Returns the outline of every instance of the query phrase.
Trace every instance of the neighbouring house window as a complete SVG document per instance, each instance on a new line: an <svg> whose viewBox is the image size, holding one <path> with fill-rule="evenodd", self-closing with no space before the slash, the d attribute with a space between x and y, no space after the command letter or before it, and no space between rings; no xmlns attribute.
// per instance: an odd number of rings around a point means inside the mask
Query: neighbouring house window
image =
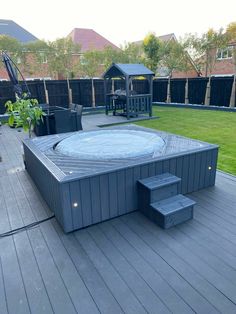
<svg viewBox="0 0 236 314"><path fill-rule="evenodd" d="M218 49L217 52L217 59L219 60L224 59L228 59L232 58L232 53L233 47L231 46L223 49Z"/></svg>
<svg viewBox="0 0 236 314"><path fill-rule="evenodd" d="M44 52L41 52L40 55L40 62L45 64L45 63L49 62L47 60L47 57Z"/></svg>

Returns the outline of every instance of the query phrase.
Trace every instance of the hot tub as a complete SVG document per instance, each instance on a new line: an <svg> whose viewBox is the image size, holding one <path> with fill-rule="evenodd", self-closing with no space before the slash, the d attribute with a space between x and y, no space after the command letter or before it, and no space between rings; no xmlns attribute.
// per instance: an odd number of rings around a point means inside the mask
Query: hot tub
<svg viewBox="0 0 236 314"><path fill-rule="evenodd" d="M132 125L119 127L114 127L88 132L79 132L59 134L40 137L23 141L24 149L26 168L48 205L54 213L64 230L68 232L124 214L134 211L138 209L137 198L137 180L168 172L181 178L181 183L179 193L185 194L214 185L217 161L218 146L211 144L163 132Z"/></svg>

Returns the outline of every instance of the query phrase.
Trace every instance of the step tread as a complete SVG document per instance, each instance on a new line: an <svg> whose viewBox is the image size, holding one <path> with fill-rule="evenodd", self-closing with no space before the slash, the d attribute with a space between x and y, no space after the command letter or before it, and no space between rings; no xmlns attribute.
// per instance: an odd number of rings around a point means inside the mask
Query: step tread
<svg viewBox="0 0 236 314"><path fill-rule="evenodd" d="M140 183L146 187L151 190L157 189L162 187L170 185L175 184L181 181L182 180L178 177L169 173L165 173L163 174L139 180L139 184Z"/></svg>
<svg viewBox="0 0 236 314"><path fill-rule="evenodd" d="M197 203L191 199L187 197L182 195L183 194L179 194L157 202L151 204L151 206L153 209L158 211L164 215L166 215L171 214L180 210L188 207L193 206Z"/></svg>

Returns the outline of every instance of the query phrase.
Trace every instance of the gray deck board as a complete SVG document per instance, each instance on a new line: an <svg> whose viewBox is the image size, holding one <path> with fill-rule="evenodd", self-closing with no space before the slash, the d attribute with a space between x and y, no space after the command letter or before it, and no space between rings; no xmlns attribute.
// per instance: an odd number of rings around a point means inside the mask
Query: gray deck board
<svg viewBox="0 0 236 314"><path fill-rule="evenodd" d="M187 306L179 296L175 292L166 282L158 272L153 271L152 267L148 264L132 246L131 244L124 239L125 234L125 230L122 230L123 237L110 223L105 223L100 227L104 233L112 242L114 246L118 249L120 254L122 254L127 261L155 292L160 299L166 306L172 312L178 309L182 313L191 312L191 308Z"/></svg>
<svg viewBox="0 0 236 314"><path fill-rule="evenodd" d="M217 171L216 186L189 195L197 202L193 220L180 225L167 231L163 230L148 220L141 213L136 212L66 235L54 219L35 228L6 238L0 238L0 313L83 313L177 313L236 313L236 177ZM25 133L3 126L0 129L0 153L3 159L0 163L0 234L7 231L50 216L53 214L43 200L34 184L23 167L21 145L21 139L25 137ZM113 204L111 210L122 213L126 211L125 205L111 195L110 199L102 199L98 206L105 217L109 208L108 204ZM121 186L125 176L130 174L123 173L114 183L122 194L126 192ZM96 182L90 186L82 186L82 194L89 188L96 192ZM96 211L96 203L92 200L88 207L89 211ZM91 118L89 118L88 128L92 127Z"/></svg>
<svg viewBox="0 0 236 314"><path fill-rule="evenodd" d="M101 230L98 226L89 229L89 233L93 239L113 266L118 272L127 285L132 289L139 300L147 310L150 313L163 312L168 312L168 305L165 307L164 303L162 302L147 281L145 281L145 277L141 274L134 268L120 251L118 251L114 245L106 235ZM143 269L143 273L147 273L147 269ZM159 284L157 282L156 286Z"/></svg>
<svg viewBox="0 0 236 314"><path fill-rule="evenodd" d="M224 276L222 276L216 271L207 263L203 259L199 258L196 254L192 253L189 247L185 248L180 238L177 240L169 236L168 232L164 233L159 231L161 230L152 228L154 235L158 236L173 252L182 259L193 268L193 269L207 280L220 291L222 291L230 300L236 304L236 293L235 286Z"/></svg>
<svg viewBox="0 0 236 314"><path fill-rule="evenodd" d="M76 268L84 282L88 290L92 296L100 312L108 314L111 313L124 313L119 304L112 294L110 290L88 256L76 239L73 233L68 235L64 234L61 228L57 222L52 222L59 235L68 254L71 258Z"/></svg>
<svg viewBox="0 0 236 314"><path fill-rule="evenodd" d="M128 286L115 269L111 263L106 257L85 229L75 233L76 238L87 254L92 262L94 266L103 278L105 282L125 313L147 313L147 312L142 304L137 298L132 290Z"/></svg>
<svg viewBox="0 0 236 314"><path fill-rule="evenodd" d="M217 312L216 308L205 299L204 295L206 292L211 295L212 291L211 287L206 280L203 279L177 256L156 237L152 236L149 231L145 230L142 225L135 224L135 217L133 213L133 217L123 217L120 221L116 221L115 224L118 231L122 234L126 233L126 238L129 242L155 271L159 273L183 300L193 308L196 312L201 313L207 312L208 313L215 313ZM150 245L152 242L155 247ZM143 216L139 216L143 219Z"/></svg>
<svg viewBox="0 0 236 314"><path fill-rule="evenodd" d="M2 265L1 258L0 259L0 313L4 314L9 312L8 311L6 297L5 285L4 281Z"/></svg>
<svg viewBox="0 0 236 314"><path fill-rule="evenodd" d="M178 273L208 301L209 310L206 310L206 303L203 311L208 312L206 313L214 312L212 307L215 307L218 311L230 313L234 313L235 309L235 304L230 300L221 292L214 285L214 283L210 282L206 276L206 270L202 268L203 274L200 269L200 271L196 271L196 266L198 269L198 265L189 264L187 256L187 261L183 259L182 255L183 251L177 242L167 237L161 230L156 228L156 226L145 219L140 215L141 216L133 217L132 224L136 217L140 223L136 227L138 226L137 232L142 234L142 237L151 248L155 252L158 254ZM161 232L161 237L159 232L159 231ZM191 255L189 252L189 256ZM214 278L212 278L214 282Z"/></svg>

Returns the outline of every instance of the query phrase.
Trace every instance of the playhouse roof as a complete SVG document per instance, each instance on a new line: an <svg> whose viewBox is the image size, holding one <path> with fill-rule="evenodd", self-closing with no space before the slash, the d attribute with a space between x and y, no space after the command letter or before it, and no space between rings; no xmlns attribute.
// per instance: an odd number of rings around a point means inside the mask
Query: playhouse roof
<svg viewBox="0 0 236 314"><path fill-rule="evenodd" d="M110 67L103 75L104 79L106 77L126 76L139 76L154 75L154 72L153 72L142 64L127 64L113 63Z"/></svg>

